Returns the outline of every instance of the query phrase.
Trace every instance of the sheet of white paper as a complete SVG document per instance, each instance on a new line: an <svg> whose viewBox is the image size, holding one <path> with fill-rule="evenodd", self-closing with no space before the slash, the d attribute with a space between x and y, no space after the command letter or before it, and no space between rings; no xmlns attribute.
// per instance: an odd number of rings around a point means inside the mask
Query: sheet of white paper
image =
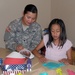
<svg viewBox="0 0 75 75"><path fill-rule="evenodd" d="M12 52L8 55L5 57L16 58L25 58L23 55L18 52L14 52L16 51Z"/></svg>

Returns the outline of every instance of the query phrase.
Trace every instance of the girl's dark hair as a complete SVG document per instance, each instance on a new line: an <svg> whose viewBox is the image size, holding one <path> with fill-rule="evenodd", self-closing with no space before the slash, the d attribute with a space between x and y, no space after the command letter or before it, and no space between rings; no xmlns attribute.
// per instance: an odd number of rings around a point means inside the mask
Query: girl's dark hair
<svg viewBox="0 0 75 75"><path fill-rule="evenodd" d="M57 19L53 19L50 23L48 29L49 34L48 32L49 35L49 39L46 45L48 46L46 47L51 46L52 46L51 43L53 40L53 38L51 32L51 28L53 24L55 24L59 25L61 29L60 38L60 46L62 46L63 48L64 43L65 43L67 38L65 25L63 21L63 20L56 18Z"/></svg>
<svg viewBox="0 0 75 75"><path fill-rule="evenodd" d="M32 4L28 4L24 9L24 15L28 12L36 13L37 15L38 11L36 6Z"/></svg>

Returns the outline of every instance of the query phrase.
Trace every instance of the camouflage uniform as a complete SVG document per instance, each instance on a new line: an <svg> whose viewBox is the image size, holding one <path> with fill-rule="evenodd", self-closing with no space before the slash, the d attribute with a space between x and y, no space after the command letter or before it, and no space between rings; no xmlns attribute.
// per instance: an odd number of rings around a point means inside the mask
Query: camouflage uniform
<svg viewBox="0 0 75 75"><path fill-rule="evenodd" d="M29 50L33 50L40 42L42 38L42 31L41 26L37 23L35 22L30 25L25 31L23 30L22 19L23 18L18 18L20 19L17 19L11 22L8 27L10 28L10 32L6 31L5 32L4 39L6 46L6 48L13 50L16 50L16 46L20 44L24 46L23 47Z"/></svg>

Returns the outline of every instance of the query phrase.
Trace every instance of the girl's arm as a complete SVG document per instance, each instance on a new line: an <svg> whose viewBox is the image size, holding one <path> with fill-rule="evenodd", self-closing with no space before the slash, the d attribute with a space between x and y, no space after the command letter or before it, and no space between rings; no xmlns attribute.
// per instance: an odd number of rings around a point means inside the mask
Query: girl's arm
<svg viewBox="0 0 75 75"><path fill-rule="evenodd" d="M39 58L43 56L39 53L39 51L43 46L44 48L44 43L42 39L41 41L38 45L33 51L32 49L32 52L35 56Z"/></svg>
<svg viewBox="0 0 75 75"><path fill-rule="evenodd" d="M67 57L69 64L73 64L72 61L72 48L70 48L67 52Z"/></svg>
<svg viewBox="0 0 75 75"><path fill-rule="evenodd" d="M68 59L64 58L60 60L59 61L59 62L63 62L65 64L72 64L72 49L71 48L66 52L67 58Z"/></svg>
<svg viewBox="0 0 75 75"><path fill-rule="evenodd" d="M39 51L43 46L44 48L44 44L43 39L40 43L32 52L37 58L38 56L38 59L42 62L47 62L47 60L44 56L39 53Z"/></svg>
<svg viewBox="0 0 75 75"><path fill-rule="evenodd" d="M44 48L44 44L43 39L40 43L32 52L37 58L38 56L38 59L42 62L46 62L47 60L44 56L39 53L39 51L43 46Z"/></svg>

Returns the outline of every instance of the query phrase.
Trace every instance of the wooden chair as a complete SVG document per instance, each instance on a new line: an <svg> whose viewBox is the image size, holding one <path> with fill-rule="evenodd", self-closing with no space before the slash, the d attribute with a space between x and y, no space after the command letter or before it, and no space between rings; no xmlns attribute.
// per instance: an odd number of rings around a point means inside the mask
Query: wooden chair
<svg viewBox="0 0 75 75"><path fill-rule="evenodd" d="M44 55L45 55L45 50L46 52L45 45L42 49L41 47L41 54Z"/></svg>
<svg viewBox="0 0 75 75"><path fill-rule="evenodd" d="M72 47L72 57L73 65L75 65L75 47Z"/></svg>

